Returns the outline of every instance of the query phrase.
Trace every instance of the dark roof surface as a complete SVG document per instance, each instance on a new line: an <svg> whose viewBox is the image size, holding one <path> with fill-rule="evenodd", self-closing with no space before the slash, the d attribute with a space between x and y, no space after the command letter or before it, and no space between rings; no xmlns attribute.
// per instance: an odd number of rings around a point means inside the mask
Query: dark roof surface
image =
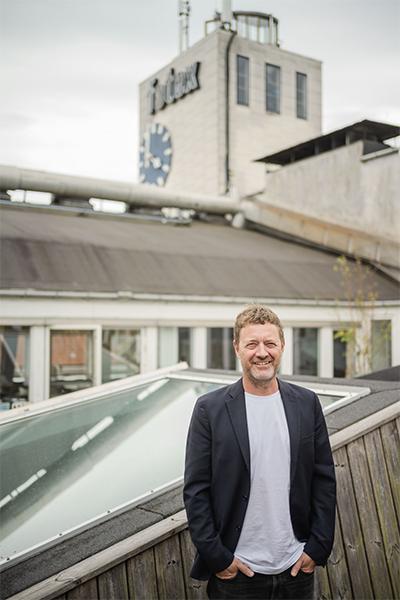
<svg viewBox="0 0 400 600"><path fill-rule="evenodd" d="M308 140L261 158L254 162L261 162L284 165L348 144L360 140L364 140L364 148L363 153L366 154L377 150L391 147L382 142L400 134L400 126L367 120L364 120L348 126Z"/></svg>
<svg viewBox="0 0 400 600"><path fill-rule="evenodd" d="M1 208L2 235L1 288L31 289L42 291L119 292L220 296L254 298L311 299L315 300L345 298L341 284L341 275L333 269L337 258L334 254L254 231L234 229L227 224L197 222L176 226L159 222L138 222L132 219L63 212L54 209L18 207ZM380 299L398 299L400 286L388 276L375 271L371 276Z"/></svg>
<svg viewBox="0 0 400 600"><path fill-rule="evenodd" d="M400 382L400 365L395 366L372 372L365 375L359 376L358 379L365 379L383 381Z"/></svg>

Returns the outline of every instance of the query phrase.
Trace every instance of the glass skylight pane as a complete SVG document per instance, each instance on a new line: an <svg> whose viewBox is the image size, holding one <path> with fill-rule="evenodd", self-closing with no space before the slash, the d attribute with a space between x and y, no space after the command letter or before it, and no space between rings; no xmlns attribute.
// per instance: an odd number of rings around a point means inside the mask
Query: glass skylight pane
<svg viewBox="0 0 400 600"><path fill-rule="evenodd" d="M0 486L0 554L2 559L25 550L79 525L182 476L186 433L194 403L198 396L222 384L163 379L121 393L115 393L101 399L86 402L43 414L33 415L22 420L0 425L0 447L2 458L2 474Z"/></svg>

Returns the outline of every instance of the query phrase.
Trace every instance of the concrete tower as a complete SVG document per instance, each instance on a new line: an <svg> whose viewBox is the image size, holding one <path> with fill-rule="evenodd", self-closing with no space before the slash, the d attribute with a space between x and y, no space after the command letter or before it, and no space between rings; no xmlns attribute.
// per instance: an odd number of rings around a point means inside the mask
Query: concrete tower
<svg viewBox="0 0 400 600"><path fill-rule="evenodd" d="M140 84L140 150L139 161L140 181L167 187L172 190L214 194L238 193L242 196L263 189L265 166L253 160L317 135L321 132L321 62L283 49L279 44L278 20L271 15L255 12L229 12L225 6L223 12L205 23L205 37L178 55L174 60Z"/></svg>

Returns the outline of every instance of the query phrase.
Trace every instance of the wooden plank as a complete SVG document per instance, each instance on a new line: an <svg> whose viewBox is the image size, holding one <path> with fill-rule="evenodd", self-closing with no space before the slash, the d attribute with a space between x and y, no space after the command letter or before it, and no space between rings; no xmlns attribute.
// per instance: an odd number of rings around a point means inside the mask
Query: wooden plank
<svg viewBox="0 0 400 600"><path fill-rule="evenodd" d="M182 600L185 596L185 591L183 571L183 567L180 554L180 548L178 535L167 539L154 547L156 570L158 593L159 600Z"/></svg>
<svg viewBox="0 0 400 600"><path fill-rule="evenodd" d="M336 517L335 537L332 551L327 563L327 568L329 579L332 597L334 600L338 599L349 600L353 598L351 584L343 544L343 540L341 530L341 525L338 511Z"/></svg>
<svg viewBox="0 0 400 600"><path fill-rule="evenodd" d="M103 573L98 576L98 582L99 600L129 600L127 577L125 563L122 563Z"/></svg>
<svg viewBox="0 0 400 600"><path fill-rule="evenodd" d="M377 513L363 438L359 438L348 445L347 450L352 477L359 517L363 534L365 549L375 598L392 598L393 591L391 586L390 577L387 565L384 546Z"/></svg>
<svg viewBox="0 0 400 600"><path fill-rule="evenodd" d="M392 420L400 416L400 400L371 415L331 435L330 440L331 447L333 451L343 446L373 430Z"/></svg>
<svg viewBox="0 0 400 600"><path fill-rule="evenodd" d="M75 587L79 584L95 577L106 570L149 548L186 528L187 524L186 512L183 510L127 538L43 581L12 596L7 600L52 600Z"/></svg>
<svg viewBox="0 0 400 600"><path fill-rule="evenodd" d="M356 504L347 454L345 448L339 448L335 454L336 459L337 495L338 507L342 529L343 543L347 559L348 566L354 598L361 598L365 600L374 598L370 579L359 518Z"/></svg>
<svg viewBox="0 0 400 600"><path fill-rule="evenodd" d="M332 597L329 582L328 573L326 568L317 567L316 570L315 584L314 593L314 600L332 600Z"/></svg>
<svg viewBox="0 0 400 600"><path fill-rule="evenodd" d="M395 511L400 520L400 462L399 458L400 454L400 435L395 421L391 421L381 427L381 435L385 457L391 488Z"/></svg>
<svg viewBox="0 0 400 600"><path fill-rule="evenodd" d="M143 600L158 599L158 594L156 576L155 560L154 555L154 549L150 548L144 552L139 554L132 558L128 559L126 564L127 572L129 595L130 599L135 600Z"/></svg>
<svg viewBox="0 0 400 600"><path fill-rule="evenodd" d="M84 583L69 591L66 595L66 600L98 600L99 596L98 597L97 581L96 579L92 579Z"/></svg>
<svg viewBox="0 0 400 600"><path fill-rule="evenodd" d="M374 494L384 545L388 567L390 573L394 594L396 598L400 598L400 540L399 529L394 507L391 491L379 429L371 432L365 436L365 444L368 462L370 470Z"/></svg>
<svg viewBox="0 0 400 600"><path fill-rule="evenodd" d="M196 580L190 577L190 572L195 554L195 549L190 537L188 529L186 529L179 534L182 561L185 587L186 591L186 600L203 600L207 599L206 589L207 583L206 581L202 581Z"/></svg>

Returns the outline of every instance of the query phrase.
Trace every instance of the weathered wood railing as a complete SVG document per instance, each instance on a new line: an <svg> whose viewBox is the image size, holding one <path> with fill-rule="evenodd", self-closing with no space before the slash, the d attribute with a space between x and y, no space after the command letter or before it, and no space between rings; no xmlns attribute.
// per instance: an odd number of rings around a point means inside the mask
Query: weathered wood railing
<svg viewBox="0 0 400 600"><path fill-rule="evenodd" d="M321 600L352 599L381 599L400 598L400 545L399 526L400 504L400 463L399 459L400 417L400 401L330 436L335 461L338 486L338 513L334 548L326 569L318 569L315 597ZM205 584L190 579L189 571L194 551L187 529L186 512L182 511L29 588L13 596L11 600L117 600L128 599L147 600L188 599L192 600L205 598Z"/></svg>

